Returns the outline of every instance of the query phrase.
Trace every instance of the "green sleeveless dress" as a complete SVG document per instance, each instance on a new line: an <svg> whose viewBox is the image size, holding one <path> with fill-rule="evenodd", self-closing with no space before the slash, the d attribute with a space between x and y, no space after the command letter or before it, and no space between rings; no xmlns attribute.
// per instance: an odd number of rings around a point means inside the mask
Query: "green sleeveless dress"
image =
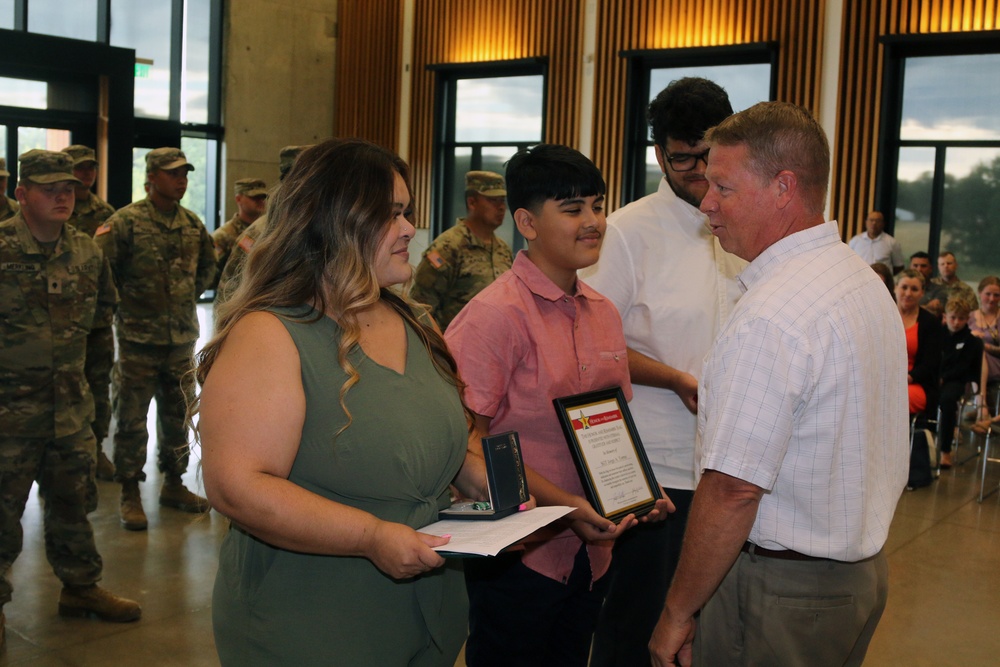
<svg viewBox="0 0 1000 667"><path fill-rule="evenodd" d="M213 622L216 643L222 665L328 665L361 666L430 665L453 666L467 632L467 601L461 569L449 560L449 565L413 579L394 581L364 558L303 554L275 548L233 526L223 541L213 597ZM309 323L316 312L307 307L275 310L299 350L307 416L289 480L328 499L367 511L382 519L418 528L434 521L440 508L448 506L448 486L463 463L467 440L467 426L457 390L439 374L418 335L407 325L407 360L403 375L371 361L357 346L349 355L361 379L347 394L346 402L354 421L339 437L334 435L347 422L338 397L345 374L336 360L340 328L328 317Z"/></svg>

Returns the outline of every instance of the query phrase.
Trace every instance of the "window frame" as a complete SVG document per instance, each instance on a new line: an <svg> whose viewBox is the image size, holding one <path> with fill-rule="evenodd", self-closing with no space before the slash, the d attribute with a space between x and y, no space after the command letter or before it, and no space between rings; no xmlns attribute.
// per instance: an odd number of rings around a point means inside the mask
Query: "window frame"
<svg viewBox="0 0 1000 667"><path fill-rule="evenodd" d="M898 197L898 169L901 148L932 148L935 152L930 211L930 225L927 252L934 259L941 251L941 236L944 214L946 153L948 148L1000 148L1000 140L904 140L900 138L902 124L905 62L908 58L1000 54L1000 30L957 33L946 33L911 35L885 35L878 38L885 50L875 189L876 209L884 212L887 232L895 233L895 214Z"/></svg>
<svg viewBox="0 0 1000 667"><path fill-rule="evenodd" d="M454 197L453 185L455 178L453 165L455 152L458 147L470 147L472 151L470 170L481 169L481 152L484 147L516 145L519 150L545 141L548 103L548 57L483 62L431 64L426 68L436 74L435 87L434 153L431 179L431 207L429 223L431 241L448 228L455 216L449 215L449 206ZM543 76L542 95L542 124L539 142L510 141L482 142L457 142L455 138L456 128L457 82L463 80L539 75ZM512 249L514 253L523 246L523 240L515 228Z"/></svg>
<svg viewBox="0 0 1000 667"><path fill-rule="evenodd" d="M618 55L626 60L626 107L624 132L623 179L619 205L623 206L646 195L645 189L647 148L654 144L648 137L649 131L646 114L649 103L651 73L653 69L761 64L770 64L769 100L774 100L777 96L779 43L774 41L726 46L673 48L669 49L623 50Z"/></svg>

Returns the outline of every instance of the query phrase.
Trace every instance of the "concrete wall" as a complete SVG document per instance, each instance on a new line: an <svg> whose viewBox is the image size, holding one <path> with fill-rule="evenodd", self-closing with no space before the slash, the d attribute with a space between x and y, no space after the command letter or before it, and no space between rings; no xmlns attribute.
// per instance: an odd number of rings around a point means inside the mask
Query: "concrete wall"
<svg viewBox="0 0 1000 667"><path fill-rule="evenodd" d="M270 186L278 181L278 153L283 146L315 143L331 135L333 126L334 70L337 0L241 0L227 3L223 77L223 124L226 129L225 146L224 221L235 213L232 191L235 180L248 177L263 178Z"/></svg>

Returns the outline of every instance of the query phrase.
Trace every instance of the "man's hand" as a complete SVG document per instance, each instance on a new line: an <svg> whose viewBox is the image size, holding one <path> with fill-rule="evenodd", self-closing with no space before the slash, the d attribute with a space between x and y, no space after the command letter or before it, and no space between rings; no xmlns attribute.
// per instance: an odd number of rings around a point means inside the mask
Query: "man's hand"
<svg viewBox="0 0 1000 667"><path fill-rule="evenodd" d="M653 667L674 667L675 661L683 667L691 666L692 660L692 649L696 628L696 621L691 617L684 619L674 619L665 607L648 644Z"/></svg>

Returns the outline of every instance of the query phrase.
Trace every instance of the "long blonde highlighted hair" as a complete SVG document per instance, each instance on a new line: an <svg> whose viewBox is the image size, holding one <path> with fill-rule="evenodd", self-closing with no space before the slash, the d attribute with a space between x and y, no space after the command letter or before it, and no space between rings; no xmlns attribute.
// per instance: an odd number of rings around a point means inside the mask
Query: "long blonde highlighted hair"
<svg viewBox="0 0 1000 667"><path fill-rule="evenodd" d="M239 286L217 312L216 334L199 354L196 379L203 384L221 348L235 324L248 313L282 307L303 307L303 320L316 322L328 312L343 331L338 346L338 362L348 376L340 390L340 403L351 424L351 415L345 404L345 396L361 377L348 356L359 340L357 313L381 300L394 309L417 332L440 373L460 391L464 388L458 377L456 365L439 332L417 315L424 310L398 293L379 286L374 267L377 251L393 215L392 204L396 173L402 177L410 191L408 166L401 158L386 149L360 139L331 139L303 151L269 203L267 227L248 258ZM316 309L310 317L309 306Z"/></svg>

